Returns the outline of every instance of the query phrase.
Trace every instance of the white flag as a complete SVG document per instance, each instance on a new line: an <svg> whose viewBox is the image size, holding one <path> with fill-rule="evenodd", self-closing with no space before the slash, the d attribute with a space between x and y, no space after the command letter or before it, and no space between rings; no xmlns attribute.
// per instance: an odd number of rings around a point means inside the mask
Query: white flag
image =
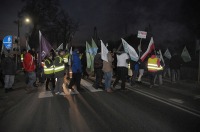
<svg viewBox="0 0 200 132"><path fill-rule="evenodd" d="M104 44L102 40L100 40L101 42L101 59L108 62L108 56L107 58L108 50Z"/></svg>
<svg viewBox="0 0 200 132"><path fill-rule="evenodd" d="M66 48L65 48L68 52L68 44L66 44Z"/></svg>
<svg viewBox="0 0 200 132"><path fill-rule="evenodd" d="M165 57L169 59L171 59L171 54L168 49L167 49L164 54Z"/></svg>
<svg viewBox="0 0 200 132"><path fill-rule="evenodd" d="M56 50L58 51L62 49L63 49L63 42Z"/></svg>
<svg viewBox="0 0 200 132"><path fill-rule="evenodd" d="M163 66L165 66L165 64L162 54L161 50L159 49L160 58L163 63Z"/></svg>
<svg viewBox="0 0 200 132"><path fill-rule="evenodd" d="M70 49L70 53L72 56L72 46Z"/></svg>
<svg viewBox="0 0 200 132"><path fill-rule="evenodd" d="M188 62L191 61L191 58L189 53L186 47L187 46L185 46L182 52L181 56L184 62Z"/></svg>
<svg viewBox="0 0 200 132"><path fill-rule="evenodd" d="M131 60L136 61L138 61L139 57L137 53L133 47L128 44L125 40L121 38L122 40L122 42L125 52L128 53L131 59Z"/></svg>

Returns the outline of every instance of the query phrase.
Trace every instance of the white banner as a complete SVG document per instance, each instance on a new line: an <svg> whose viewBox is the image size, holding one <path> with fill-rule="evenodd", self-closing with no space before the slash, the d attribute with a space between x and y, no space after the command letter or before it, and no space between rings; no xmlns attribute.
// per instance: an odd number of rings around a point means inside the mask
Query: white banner
<svg viewBox="0 0 200 132"><path fill-rule="evenodd" d="M146 39L147 32L143 31L138 31L138 36L136 37Z"/></svg>
<svg viewBox="0 0 200 132"><path fill-rule="evenodd" d="M101 42L101 59L108 62L108 56L107 58L108 50L104 44L102 40L100 40Z"/></svg>

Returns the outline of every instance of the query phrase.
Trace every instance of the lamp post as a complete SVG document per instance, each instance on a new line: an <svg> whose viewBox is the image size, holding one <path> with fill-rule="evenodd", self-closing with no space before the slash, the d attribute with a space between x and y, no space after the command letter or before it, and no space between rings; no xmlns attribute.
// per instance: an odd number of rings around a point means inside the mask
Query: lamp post
<svg viewBox="0 0 200 132"><path fill-rule="evenodd" d="M18 33L17 37L18 41L18 46L20 46L20 26L22 26L22 19L18 18L17 22L18 26ZM29 24L31 22L29 18L25 18L24 21L25 24Z"/></svg>
<svg viewBox="0 0 200 132"><path fill-rule="evenodd" d="M16 46L18 50L19 53L21 53L20 44L20 28L22 25L22 19L18 18L17 23L18 29L17 42L18 40L17 45L18 46ZM25 25L26 24L30 23L30 19L29 18L25 18L24 21ZM16 56L16 65L17 67L18 58L17 53Z"/></svg>

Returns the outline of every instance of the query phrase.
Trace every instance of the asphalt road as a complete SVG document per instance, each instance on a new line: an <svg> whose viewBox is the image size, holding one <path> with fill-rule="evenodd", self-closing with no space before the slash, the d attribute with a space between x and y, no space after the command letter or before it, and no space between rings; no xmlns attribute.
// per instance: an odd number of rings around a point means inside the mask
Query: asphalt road
<svg viewBox="0 0 200 132"><path fill-rule="evenodd" d="M148 97L130 90L125 92L123 91L117 91L113 93L107 93L104 91L91 92L90 90L86 89L77 94L63 96L61 95L52 95L51 92L45 92L41 86L38 91L27 95L24 90L20 89L12 93L14 96L19 95L13 100L12 105L7 108L0 117L0 132L200 132L200 117L157 100Z"/></svg>

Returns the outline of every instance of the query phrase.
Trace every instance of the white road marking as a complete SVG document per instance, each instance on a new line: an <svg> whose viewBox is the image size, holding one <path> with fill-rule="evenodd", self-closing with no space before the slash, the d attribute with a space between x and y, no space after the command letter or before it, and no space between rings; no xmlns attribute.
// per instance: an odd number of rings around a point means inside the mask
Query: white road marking
<svg viewBox="0 0 200 132"><path fill-rule="evenodd" d="M53 93L52 95L51 91L46 91L44 92L40 92L38 96L38 98L44 98L53 97Z"/></svg>
<svg viewBox="0 0 200 132"><path fill-rule="evenodd" d="M183 104L185 102L183 100L174 98L169 98L169 100L177 103Z"/></svg>
<svg viewBox="0 0 200 132"><path fill-rule="evenodd" d="M92 85L92 84L87 81L83 79L81 79L81 85L88 89L90 92L97 92L104 91L101 89L95 89Z"/></svg>
<svg viewBox="0 0 200 132"><path fill-rule="evenodd" d="M143 91L136 89L127 88L132 91L140 94L155 100L163 103L178 109L184 111L200 118L200 114L197 113L200 113L200 112L194 109L184 106L182 107L169 102L165 99L162 98L149 93L147 93Z"/></svg>

